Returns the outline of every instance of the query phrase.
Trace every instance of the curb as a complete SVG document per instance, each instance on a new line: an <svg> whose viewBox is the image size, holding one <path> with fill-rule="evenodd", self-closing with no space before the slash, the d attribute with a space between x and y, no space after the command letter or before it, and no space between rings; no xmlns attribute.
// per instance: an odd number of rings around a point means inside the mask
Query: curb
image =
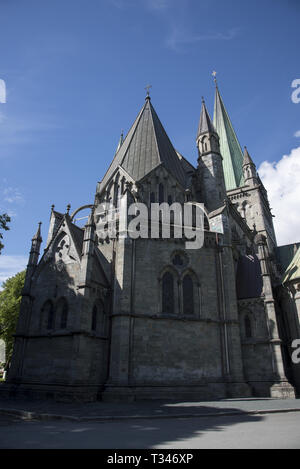
<svg viewBox="0 0 300 469"><path fill-rule="evenodd" d="M56 420L66 420L74 422L101 422L121 420L122 421L127 420L156 419L193 418L214 417L235 416L251 414L252 415L258 415L278 413L300 412L300 408L275 409L255 410L247 410L228 411L204 413L196 413L190 414L190 413L155 415L152 414L148 415L118 415L112 416L78 417L67 415L42 413L27 411L16 409L6 409L0 408L0 415L16 416L26 420L39 420L43 421Z"/></svg>

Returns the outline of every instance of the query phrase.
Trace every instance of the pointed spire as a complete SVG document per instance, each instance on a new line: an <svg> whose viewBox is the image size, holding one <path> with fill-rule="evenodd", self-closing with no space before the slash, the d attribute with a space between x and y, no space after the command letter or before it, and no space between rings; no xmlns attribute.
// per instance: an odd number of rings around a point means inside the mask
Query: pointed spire
<svg viewBox="0 0 300 469"><path fill-rule="evenodd" d="M213 122L220 139L220 146L223 159L223 165L226 188L228 190L234 189L243 185L244 184L242 167L244 158L238 139L234 130L232 124L221 97L218 87L216 83L214 110L214 117Z"/></svg>
<svg viewBox="0 0 300 469"><path fill-rule="evenodd" d="M87 227L90 226L94 226L95 224L94 220L94 216L95 206L92 206L90 214L89 214L87 222L85 226Z"/></svg>
<svg viewBox="0 0 300 469"><path fill-rule="evenodd" d="M203 96L202 98L202 104L198 129L197 136L197 140L200 135L201 135L205 133L217 133L215 128L212 122L206 107L205 102Z"/></svg>
<svg viewBox="0 0 300 469"><path fill-rule="evenodd" d="M122 129L120 137L116 151L116 153L118 152L122 145L124 140L123 130Z"/></svg>
<svg viewBox="0 0 300 469"><path fill-rule="evenodd" d="M36 234L33 236L32 241L38 240L36 241L42 241L41 234L41 226L42 222L39 222L38 224L38 228Z"/></svg>
<svg viewBox="0 0 300 469"><path fill-rule="evenodd" d="M244 146L244 153L243 166L250 164L254 165L255 167L255 165L250 155L249 154L246 146Z"/></svg>
<svg viewBox="0 0 300 469"><path fill-rule="evenodd" d="M255 185L257 182L257 176L256 167L251 157L248 152L247 148L245 145L244 150L243 166L244 178L244 184L249 185Z"/></svg>
<svg viewBox="0 0 300 469"><path fill-rule="evenodd" d="M38 263L39 256L40 252L40 247L42 242L41 231L41 222L39 222L37 231L35 235L34 235L32 239L31 246L27 268L25 283L25 289L28 289L31 276L34 268Z"/></svg>
<svg viewBox="0 0 300 469"><path fill-rule="evenodd" d="M120 149L115 156L104 177L100 185L100 192L104 190L107 184L116 170L120 166L131 176L134 181L139 181L148 174L155 168L162 164L177 180L184 188L186 184L186 174L175 150L169 138L152 105L150 98L148 96L134 123L126 136Z"/></svg>

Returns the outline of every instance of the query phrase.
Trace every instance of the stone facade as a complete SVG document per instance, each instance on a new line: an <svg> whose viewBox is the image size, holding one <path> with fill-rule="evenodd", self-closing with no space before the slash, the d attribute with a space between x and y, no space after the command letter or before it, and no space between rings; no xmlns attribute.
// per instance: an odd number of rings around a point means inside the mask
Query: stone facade
<svg viewBox="0 0 300 469"><path fill-rule="evenodd" d="M226 192L219 138L203 102L197 138L198 164L196 169L173 148L147 96L145 104L126 138L121 140L113 161L102 181L98 184L90 215L84 229L75 225L73 215L52 210L46 249L39 259L41 240L40 226L32 242L12 362L4 391L12 394L53 396L58 399L104 400L169 398L208 399L231 397L267 396L290 397L295 395L296 382L292 374L287 376L281 345L281 331L278 325L278 302L275 296L276 268L272 255L276 242L265 190L255 175L249 182L246 173L244 186ZM124 236L119 223L116 238L100 238L96 228L103 218L98 209L103 202L112 202L117 218L121 201L128 205L134 200L150 206L153 202L205 202L206 218L203 248L186 250L185 239L135 238Z"/></svg>

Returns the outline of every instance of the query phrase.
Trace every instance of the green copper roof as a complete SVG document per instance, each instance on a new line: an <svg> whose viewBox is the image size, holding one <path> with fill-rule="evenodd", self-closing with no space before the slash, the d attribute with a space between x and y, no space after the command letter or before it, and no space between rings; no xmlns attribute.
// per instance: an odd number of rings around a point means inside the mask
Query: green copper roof
<svg viewBox="0 0 300 469"><path fill-rule="evenodd" d="M287 268L293 259L297 251L300 246L300 242L296 243L292 243L287 245L278 246L276 249L276 256L279 264L281 268L282 272L285 272Z"/></svg>
<svg viewBox="0 0 300 469"><path fill-rule="evenodd" d="M283 276L283 283L290 281L295 280L300 278L300 247L299 247L294 256L292 260L288 266Z"/></svg>
<svg viewBox="0 0 300 469"><path fill-rule="evenodd" d="M223 159L223 166L226 189L229 190L242 186L244 184L242 167L244 157L238 140L219 92L218 87L216 87L216 91L214 109L214 117L213 122L220 139L220 148Z"/></svg>

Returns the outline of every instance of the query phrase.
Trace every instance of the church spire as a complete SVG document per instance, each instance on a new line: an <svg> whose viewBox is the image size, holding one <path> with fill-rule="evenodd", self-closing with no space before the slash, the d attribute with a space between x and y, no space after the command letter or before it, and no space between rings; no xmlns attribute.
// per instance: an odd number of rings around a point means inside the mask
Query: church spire
<svg viewBox="0 0 300 469"><path fill-rule="evenodd" d="M246 145L244 148L243 169L244 178L245 184L252 185L258 184L257 183L257 178L256 167L249 153L248 152Z"/></svg>
<svg viewBox="0 0 300 469"><path fill-rule="evenodd" d="M118 167L123 168L130 176L135 181L139 181L161 164L176 178L184 189L186 186L186 174L175 150L168 136L153 107L148 90L145 102L134 123L126 136L122 145L113 160L102 180L100 186L100 192L104 189Z"/></svg>
<svg viewBox="0 0 300 469"><path fill-rule="evenodd" d="M250 164L254 165L253 161L248 151L246 146L244 146L244 153L243 166Z"/></svg>
<svg viewBox="0 0 300 469"><path fill-rule="evenodd" d="M212 123L203 98L202 99L202 106L201 110L197 136L198 158L198 166L197 168L201 183L203 199L206 207L209 211L213 211L221 206L226 196L224 177L222 163L222 157L220 153L219 137Z"/></svg>
<svg viewBox="0 0 300 469"><path fill-rule="evenodd" d="M216 85L214 111L214 117L213 122L220 139L220 147L223 158L223 165L226 188L228 190L234 189L243 185L244 184L243 175L243 154L237 137L219 91L217 84Z"/></svg>
<svg viewBox="0 0 300 469"><path fill-rule="evenodd" d="M29 256L29 258L27 266L24 287L24 292L29 293L31 278L34 271L34 270L38 263L40 252L40 247L42 242L41 231L41 222L39 222L37 231L33 237L31 243L31 248Z"/></svg>
<svg viewBox="0 0 300 469"><path fill-rule="evenodd" d="M203 96L202 98L202 106L201 110L199 123L197 135L197 139L199 138L198 137L206 133L216 133L216 131L215 127L214 127L208 112L205 103Z"/></svg>

